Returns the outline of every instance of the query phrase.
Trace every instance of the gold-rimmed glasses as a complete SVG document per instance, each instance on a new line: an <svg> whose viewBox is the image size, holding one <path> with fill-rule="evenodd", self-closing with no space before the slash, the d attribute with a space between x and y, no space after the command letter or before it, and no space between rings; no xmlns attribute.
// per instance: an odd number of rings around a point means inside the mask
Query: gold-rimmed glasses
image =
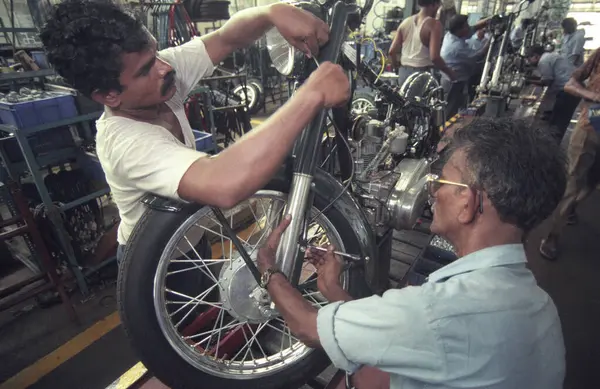
<svg viewBox="0 0 600 389"><path fill-rule="evenodd" d="M479 212L483 214L483 191L475 189L470 186L466 184L447 180L438 178L440 177L435 174L430 173L425 176L425 180L427 187L428 193L431 198L434 198L436 193L443 184L452 185L466 188L475 190L478 195L479 199Z"/></svg>
<svg viewBox="0 0 600 389"><path fill-rule="evenodd" d="M466 188L470 188L470 186L466 184L447 180L440 179L438 175L430 173L426 175L426 182L427 188L429 195L433 197L434 195L439 189L444 184L457 186Z"/></svg>

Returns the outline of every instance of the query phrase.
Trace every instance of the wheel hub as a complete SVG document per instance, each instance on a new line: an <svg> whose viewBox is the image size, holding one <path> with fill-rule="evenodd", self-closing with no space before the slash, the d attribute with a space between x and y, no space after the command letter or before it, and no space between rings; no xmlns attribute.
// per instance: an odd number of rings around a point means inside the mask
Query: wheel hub
<svg viewBox="0 0 600 389"><path fill-rule="evenodd" d="M271 301L267 291L260 287L241 256L232 261L231 264L224 265L221 270L219 278L221 302L230 315L242 322L257 323L265 322L277 315L276 311L270 308ZM252 259L256 264L256 254L251 254Z"/></svg>

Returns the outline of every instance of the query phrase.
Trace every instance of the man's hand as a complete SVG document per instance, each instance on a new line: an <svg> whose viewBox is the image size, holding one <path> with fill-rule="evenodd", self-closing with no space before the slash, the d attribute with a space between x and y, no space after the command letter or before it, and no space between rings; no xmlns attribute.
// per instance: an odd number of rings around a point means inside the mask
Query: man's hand
<svg viewBox="0 0 600 389"><path fill-rule="evenodd" d="M335 247L330 245L326 252L313 249L308 252L307 261L314 265L317 270L318 277L317 282L317 287L326 298L331 301L335 301L339 291L343 290L340 281L340 275L343 269L344 262L339 256L334 254Z"/></svg>
<svg viewBox="0 0 600 389"><path fill-rule="evenodd" d="M291 222L291 215L286 215L283 220L271 233L267 239L266 243L258 250L257 261L259 271L262 273L268 269L276 266L276 253L282 235Z"/></svg>
<svg viewBox="0 0 600 389"><path fill-rule="evenodd" d="M290 44L310 57L318 53L320 47L327 43L329 36L329 27L326 23L310 13L294 6L282 3L271 5L269 16L272 23L280 33Z"/></svg>
<svg viewBox="0 0 600 389"><path fill-rule="evenodd" d="M348 101L350 97L350 86L347 74L344 71L341 66L328 62L323 62L316 71L313 72L300 90L317 91L322 95L323 99L324 108L328 108L340 106Z"/></svg>

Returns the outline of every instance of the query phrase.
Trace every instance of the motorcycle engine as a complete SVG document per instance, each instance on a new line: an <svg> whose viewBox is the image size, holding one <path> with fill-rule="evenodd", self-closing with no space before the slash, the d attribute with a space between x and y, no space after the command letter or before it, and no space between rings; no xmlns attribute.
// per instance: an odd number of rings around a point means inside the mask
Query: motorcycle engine
<svg viewBox="0 0 600 389"><path fill-rule="evenodd" d="M383 122L371 118L363 127L362 136L357 140L352 141L355 151L354 155L355 171L355 192L360 200L374 230L382 232L390 228L399 229L409 229L413 227L425 209L428 199L424 178L429 171L429 162L425 159L416 159L407 157L410 137L403 126L385 126Z"/></svg>

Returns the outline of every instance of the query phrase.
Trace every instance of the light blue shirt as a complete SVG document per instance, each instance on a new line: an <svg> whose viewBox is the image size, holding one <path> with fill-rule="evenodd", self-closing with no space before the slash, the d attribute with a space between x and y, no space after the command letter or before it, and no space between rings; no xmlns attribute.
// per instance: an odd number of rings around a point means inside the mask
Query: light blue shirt
<svg viewBox="0 0 600 389"><path fill-rule="evenodd" d="M449 68L450 68L455 72L457 77L456 81L467 81L473 73L478 61L485 55L486 51L481 49L477 50L470 46L466 39L458 37L448 32L444 38L441 49L440 54Z"/></svg>
<svg viewBox="0 0 600 389"><path fill-rule="evenodd" d="M362 365L373 366L391 374L391 389L426 389L475 388L498 389L562 389L565 372L565 352L560 321L556 308L548 294L538 287L534 276L526 266L526 257L522 244L490 247L465 256L431 274L427 282L421 286L388 291L382 295L343 303L333 303L319 310L317 324L321 344L336 367L352 372Z"/></svg>
<svg viewBox="0 0 600 389"><path fill-rule="evenodd" d="M477 33L474 33L467 41L468 45L474 50L478 51L482 49L485 44L489 41L491 37L489 33L485 33L483 39L479 40Z"/></svg>
<svg viewBox="0 0 600 389"><path fill-rule="evenodd" d="M525 33L522 25L520 24L519 24L512 30L509 36L511 43L513 48L518 49L522 45Z"/></svg>
<svg viewBox="0 0 600 389"><path fill-rule="evenodd" d="M571 77L575 69L574 65L565 57L556 52L551 52L549 53L544 53L540 59L537 68L540 74L542 81L551 82L548 88L548 93L556 94L564 89L564 87Z"/></svg>
<svg viewBox="0 0 600 389"><path fill-rule="evenodd" d="M560 53L570 61L575 67L579 67L583 64L585 39L585 32L582 28L573 33L564 35L562 39Z"/></svg>

